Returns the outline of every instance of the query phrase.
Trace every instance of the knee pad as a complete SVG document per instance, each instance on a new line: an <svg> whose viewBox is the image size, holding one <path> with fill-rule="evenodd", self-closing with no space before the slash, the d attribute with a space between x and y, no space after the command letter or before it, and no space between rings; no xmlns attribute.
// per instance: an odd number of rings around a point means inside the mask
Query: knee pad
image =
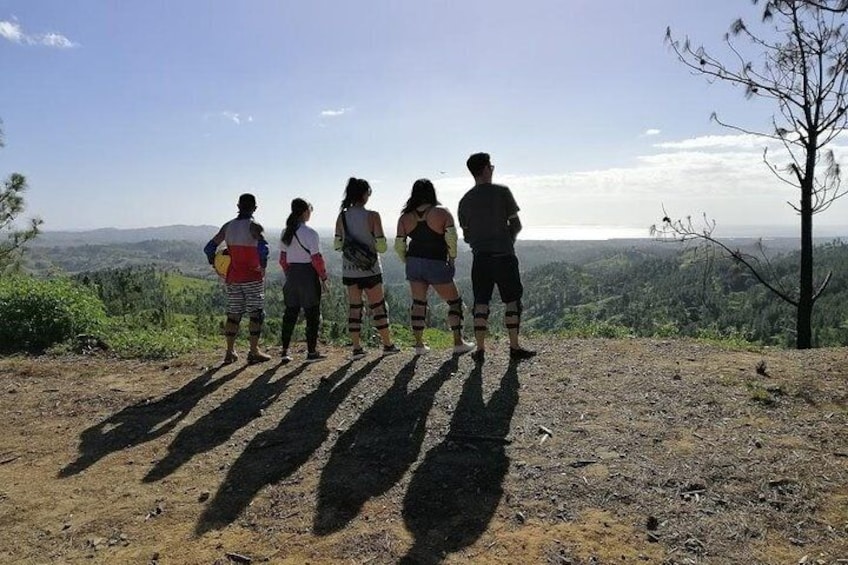
<svg viewBox="0 0 848 565"><path fill-rule="evenodd" d="M487 324L489 315L489 304L475 304L474 309L474 324L475 330L484 330L487 328Z"/></svg>
<svg viewBox="0 0 848 565"><path fill-rule="evenodd" d="M348 331L351 333L359 333L361 329L362 312L363 304L361 303L349 303Z"/></svg>
<svg viewBox="0 0 848 565"><path fill-rule="evenodd" d="M385 329L389 327L387 310L384 299L374 304L370 305L371 313L375 329L380 330Z"/></svg>
<svg viewBox="0 0 848 565"><path fill-rule="evenodd" d="M413 330L422 330L425 328L426 322L427 307L428 305L427 301L413 299L413 303L411 307L411 325Z"/></svg>
<svg viewBox="0 0 848 565"><path fill-rule="evenodd" d="M518 329L520 325L520 318L522 311L522 305L520 300L507 304L504 316L506 329ZM509 318L515 318L515 321L510 321Z"/></svg>
<svg viewBox="0 0 848 565"><path fill-rule="evenodd" d="M225 322L236 325L240 324L241 319L241 315L236 315L228 314Z"/></svg>
<svg viewBox="0 0 848 565"><path fill-rule="evenodd" d="M460 297L453 300L447 301L448 307L448 317L454 316L458 319L459 323L457 324L450 325L450 329L453 331L461 330L462 326L462 321L464 317L463 310L463 305L462 298Z"/></svg>

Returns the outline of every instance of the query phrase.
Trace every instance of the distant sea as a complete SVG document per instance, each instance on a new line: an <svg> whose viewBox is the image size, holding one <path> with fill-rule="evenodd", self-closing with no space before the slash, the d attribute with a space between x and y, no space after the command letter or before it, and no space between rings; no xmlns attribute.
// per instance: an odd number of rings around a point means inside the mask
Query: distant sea
<svg viewBox="0 0 848 565"><path fill-rule="evenodd" d="M565 226L526 226L521 230L520 240L555 240L598 241L614 239L627 239L650 238L649 227L639 228L633 227L595 225L567 225Z"/></svg>
<svg viewBox="0 0 848 565"><path fill-rule="evenodd" d="M520 236L520 240L591 241L598 241L622 239L652 239L649 227L597 225L566 225L562 226L524 226ZM713 235L720 238L762 238L766 239L785 238L796 239L800 237L800 226L765 225L761 226L735 226L718 224ZM814 239L832 239L841 238L848 241L848 226L825 225L814 227Z"/></svg>

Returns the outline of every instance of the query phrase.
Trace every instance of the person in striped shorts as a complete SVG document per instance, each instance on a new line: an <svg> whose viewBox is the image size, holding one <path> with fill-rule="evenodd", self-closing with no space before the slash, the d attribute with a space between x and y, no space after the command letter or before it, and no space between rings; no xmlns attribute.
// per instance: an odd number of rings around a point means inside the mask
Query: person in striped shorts
<svg viewBox="0 0 848 565"><path fill-rule="evenodd" d="M206 244L204 251L210 264L214 263L217 247L226 242L231 261L225 277L227 304L225 328L226 344L227 348L223 363L229 364L239 360L234 347L241 319L246 314L249 319L249 352L246 359L249 364L264 362L270 360L270 356L259 350L258 346L264 320L264 278L269 252L268 244L264 237L262 226L253 220L253 214L257 208L255 196L246 192L240 196L238 202L238 216L223 225L216 235Z"/></svg>

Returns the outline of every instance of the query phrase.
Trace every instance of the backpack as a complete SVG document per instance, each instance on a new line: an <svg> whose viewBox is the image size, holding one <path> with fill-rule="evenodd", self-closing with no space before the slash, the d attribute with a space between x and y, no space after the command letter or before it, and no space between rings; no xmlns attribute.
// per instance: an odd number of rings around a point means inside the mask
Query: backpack
<svg viewBox="0 0 848 565"><path fill-rule="evenodd" d="M368 246L352 237L348 228L344 212L342 212L341 217L344 229L344 235L342 245L342 252L343 258L353 265L357 269L367 271L372 269L377 262L377 253Z"/></svg>

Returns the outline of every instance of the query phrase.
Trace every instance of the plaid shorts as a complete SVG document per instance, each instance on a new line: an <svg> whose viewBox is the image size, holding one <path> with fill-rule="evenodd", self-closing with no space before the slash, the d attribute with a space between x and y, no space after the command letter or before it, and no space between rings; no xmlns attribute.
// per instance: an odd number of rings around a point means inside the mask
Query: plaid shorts
<svg viewBox="0 0 848 565"><path fill-rule="evenodd" d="M237 315L241 315L246 313L251 314L258 312L262 312L264 308L264 281L254 281L245 283L230 283L226 285L227 303L227 314Z"/></svg>

